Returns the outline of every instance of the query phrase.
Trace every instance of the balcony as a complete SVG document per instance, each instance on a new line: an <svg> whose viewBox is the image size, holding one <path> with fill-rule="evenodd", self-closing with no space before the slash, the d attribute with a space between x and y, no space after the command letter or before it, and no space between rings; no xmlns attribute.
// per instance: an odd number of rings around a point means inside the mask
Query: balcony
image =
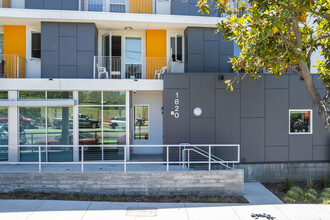
<svg viewBox="0 0 330 220"><path fill-rule="evenodd" d="M0 78L24 78L25 76L25 58L22 57L18 55L6 54L0 54Z"/></svg>
<svg viewBox="0 0 330 220"><path fill-rule="evenodd" d="M159 77L155 77L155 72L159 70L168 65L166 57L145 58L139 59L141 58L128 57L124 58L120 57L98 56L94 56L94 79L154 79Z"/></svg>
<svg viewBox="0 0 330 220"><path fill-rule="evenodd" d="M0 0L0 8L10 8L10 0Z"/></svg>
<svg viewBox="0 0 330 220"><path fill-rule="evenodd" d="M80 10L83 11L109 12L124 13L131 13L152 14L170 14L170 4L171 4L169 0L80 0Z"/></svg>

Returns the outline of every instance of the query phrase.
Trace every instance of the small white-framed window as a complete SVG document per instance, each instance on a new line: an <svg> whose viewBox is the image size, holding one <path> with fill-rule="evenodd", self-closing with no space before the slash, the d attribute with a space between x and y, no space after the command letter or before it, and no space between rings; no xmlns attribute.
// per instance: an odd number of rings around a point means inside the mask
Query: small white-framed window
<svg viewBox="0 0 330 220"><path fill-rule="evenodd" d="M31 30L31 35L30 33L31 41L31 48L30 55L31 59L40 59L41 57L41 31Z"/></svg>
<svg viewBox="0 0 330 220"><path fill-rule="evenodd" d="M313 113L311 109L290 109L289 112L289 134L312 134L312 130L313 126L312 122L313 120L312 113Z"/></svg>
<svg viewBox="0 0 330 220"><path fill-rule="evenodd" d="M170 41L171 41L172 56L172 60L176 62L183 62L183 36L178 34L175 34L175 37L171 37Z"/></svg>
<svg viewBox="0 0 330 220"><path fill-rule="evenodd" d="M135 105L134 108L134 140L149 140L149 106L147 105Z"/></svg>

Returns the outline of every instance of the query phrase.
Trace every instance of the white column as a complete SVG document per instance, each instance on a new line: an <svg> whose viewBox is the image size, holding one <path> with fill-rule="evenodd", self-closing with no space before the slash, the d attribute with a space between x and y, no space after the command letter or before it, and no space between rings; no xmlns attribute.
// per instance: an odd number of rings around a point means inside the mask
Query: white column
<svg viewBox="0 0 330 220"><path fill-rule="evenodd" d="M126 146L127 144L126 153L126 159L129 160L130 160L130 147L129 149L130 141L130 91L126 91Z"/></svg>
<svg viewBox="0 0 330 220"><path fill-rule="evenodd" d="M75 162L79 162L79 117L78 100L78 91L74 91L73 93L73 97L75 101L75 103L73 107L73 161Z"/></svg>
<svg viewBox="0 0 330 220"><path fill-rule="evenodd" d="M18 107L14 106L10 107L8 107L8 134L9 132L8 141L8 146L9 144L8 153L8 161L11 162L19 162L19 153L18 155L19 147L18 149L19 141L19 116ZM18 92L16 91L9 91L8 94L8 98L10 101L14 101L18 100Z"/></svg>

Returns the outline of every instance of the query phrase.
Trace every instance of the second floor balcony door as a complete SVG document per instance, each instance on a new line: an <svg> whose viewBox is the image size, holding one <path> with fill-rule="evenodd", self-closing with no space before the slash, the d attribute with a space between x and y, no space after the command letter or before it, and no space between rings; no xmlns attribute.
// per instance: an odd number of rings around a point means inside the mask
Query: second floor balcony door
<svg viewBox="0 0 330 220"><path fill-rule="evenodd" d="M142 41L140 37L126 37L125 40L125 78L131 79L129 78L141 79L142 77Z"/></svg>

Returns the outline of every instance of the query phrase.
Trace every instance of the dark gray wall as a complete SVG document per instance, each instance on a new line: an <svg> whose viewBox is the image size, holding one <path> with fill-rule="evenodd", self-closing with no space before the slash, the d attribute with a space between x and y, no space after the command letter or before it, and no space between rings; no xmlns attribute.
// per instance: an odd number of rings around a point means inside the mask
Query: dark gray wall
<svg viewBox="0 0 330 220"><path fill-rule="evenodd" d="M79 10L79 0L25 0L25 8L28 9L40 9L59 10Z"/></svg>
<svg viewBox="0 0 330 220"><path fill-rule="evenodd" d="M172 9L171 10L171 14L176 15L182 15L201 16L207 16L218 17L219 15L218 9L217 11L215 8L215 3L209 1L210 7L210 9L209 14L202 14L201 12L197 12L199 11L199 7L195 5L197 5L197 0L172 0L172 4L171 5Z"/></svg>
<svg viewBox="0 0 330 220"><path fill-rule="evenodd" d="M304 82L300 77L293 75L284 75L278 79L267 73L257 81L251 82L248 77L238 83L234 83L234 92L227 91L224 82L217 79L219 74L171 74L165 75L164 84L164 144L190 143L195 144L241 144L241 162L271 162L304 161L330 161L330 135L326 132L315 108L313 112L313 134L289 135L289 109L313 109L311 99L307 93ZM176 119L169 113L175 109L174 99L176 98L176 93L179 93L179 106L180 118ZM323 96L325 91L317 75L314 75L316 86ZM204 113L199 117L193 116L194 107L200 107ZM236 75L230 74L223 74L224 80L231 79ZM223 157L228 156L222 152L217 152Z"/></svg>
<svg viewBox="0 0 330 220"><path fill-rule="evenodd" d="M226 42L224 41L221 33L215 34L216 28L187 27L185 31L185 73L192 73L194 72L199 73L228 73L233 72L232 69L231 64L228 63L230 57L234 57L234 47L232 42Z"/></svg>
<svg viewBox="0 0 330 220"><path fill-rule="evenodd" d="M97 30L95 24L87 23L66 23L42 22L41 27L41 74L42 78L93 78L93 58L97 53Z"/></svg>

